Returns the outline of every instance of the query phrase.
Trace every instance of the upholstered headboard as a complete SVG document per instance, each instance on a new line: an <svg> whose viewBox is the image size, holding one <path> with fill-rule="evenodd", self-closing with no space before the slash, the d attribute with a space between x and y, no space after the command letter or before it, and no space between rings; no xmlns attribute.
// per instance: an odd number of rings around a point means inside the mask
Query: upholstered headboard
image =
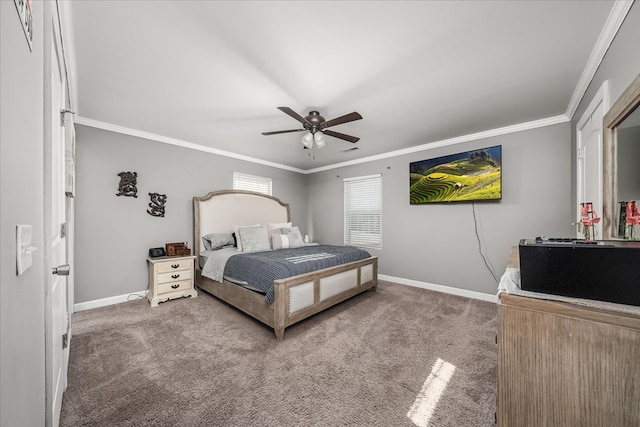
<svg viewBox="0 0 640 427"><path fill-rule="evenodd" d="M278 198L255 192L236 190L223 190L209 193L205 196L193 198L194 228L194 255L199 256L202 243L202 237L210 233L231 233L234 225L247 225L289 222L290 218L289 204L281 202Z"/></svg>

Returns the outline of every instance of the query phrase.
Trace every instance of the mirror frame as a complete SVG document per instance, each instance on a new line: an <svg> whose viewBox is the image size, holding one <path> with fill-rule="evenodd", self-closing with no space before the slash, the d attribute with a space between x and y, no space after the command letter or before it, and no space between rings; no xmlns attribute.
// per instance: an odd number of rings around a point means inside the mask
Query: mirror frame
<svg viewBox="0 0 640 427"><path fill-rule="evenodd" d="M618 239L617 234L617 230L613 229L614 220L617 214L617 146L616 142L617 130L617 126L631 113L640 106L640 73L632 82L606 114L603 119L603 239L607 240Z"/></svg>

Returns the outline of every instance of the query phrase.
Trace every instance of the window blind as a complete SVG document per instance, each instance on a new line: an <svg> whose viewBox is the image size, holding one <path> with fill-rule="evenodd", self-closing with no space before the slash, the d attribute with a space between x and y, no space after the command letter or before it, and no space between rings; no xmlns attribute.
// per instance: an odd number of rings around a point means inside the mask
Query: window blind
<svg viewBox="0 0 640 427"><path fill-rule="evenodd" d="M382 178L381 174L344 179L344 244L349 245L382 249Z"/></svg>
<svg viewBox="0 0 640 427"><path fill-rule="evenodd" d="M238 190L245 190L263 193L265 194L272 195L272 180L269 178L262 177L246 174L235 172L233 172L233 189Z"/></svg>

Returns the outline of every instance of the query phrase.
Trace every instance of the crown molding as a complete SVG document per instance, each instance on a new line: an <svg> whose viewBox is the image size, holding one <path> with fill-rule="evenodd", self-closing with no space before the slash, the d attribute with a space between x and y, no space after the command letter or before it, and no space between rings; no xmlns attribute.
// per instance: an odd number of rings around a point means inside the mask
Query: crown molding
<svg viewBox="0 0 640 427"><path fill-rule="evenodd" d="M79 116L74 118L75 123L90 127L145 139L168 144L227 157L290 171L304 174L308 172L304 170L273 162L263 160L206 146L156 134L99 121Z"/></svg>
<svg viewBox="0 0 640 427"><path fill-rule="evenodd" d="M572 119L594 76L612 42L624 21L635 0L616 0L613 6L602 31L593 49L589 59L575 89L566 111L564 115Z"/></svg>
<svg viewBox="0 0 640 427"><path fill-rule="evenodd" d="M353 165L395 157L452 145L493 137L549 126L570 121L568 117L564 115L560 115L539 120L500 128L433 142L412 147L362 158L308 170L305 172L310 174Z"/></svg>

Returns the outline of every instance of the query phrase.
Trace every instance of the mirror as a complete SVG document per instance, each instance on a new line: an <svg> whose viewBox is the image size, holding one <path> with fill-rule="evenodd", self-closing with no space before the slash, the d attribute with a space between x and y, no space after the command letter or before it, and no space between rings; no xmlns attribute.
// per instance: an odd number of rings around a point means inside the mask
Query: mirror
<svg viewBox="0 0 640 427"><path fill-rule="evenodd" d="M640 225L635 226L635 235L632 236L622 214L626 211L626 206L629 201L636 201L640 206L640 79L639 74L607 113L604 118L603 161L603 239L627 239L631 238L640 239Z"/></svg>

